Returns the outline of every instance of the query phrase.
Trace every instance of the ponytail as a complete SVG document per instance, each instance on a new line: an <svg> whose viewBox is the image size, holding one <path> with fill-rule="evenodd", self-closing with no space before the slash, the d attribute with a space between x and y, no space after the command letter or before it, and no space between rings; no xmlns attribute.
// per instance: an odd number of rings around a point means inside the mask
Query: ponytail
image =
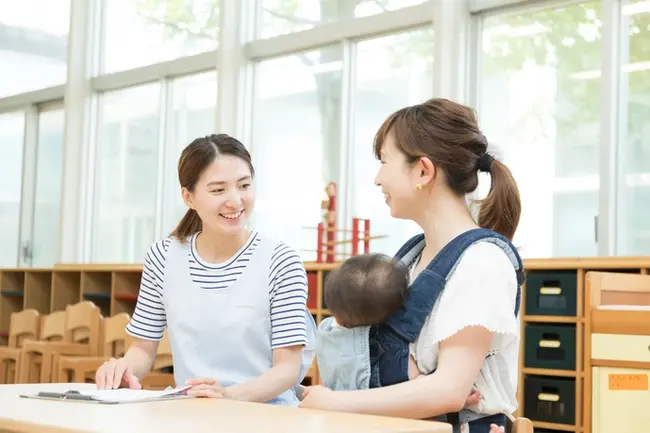
<svg viewBox="0 0 650 433"><path fill-rule="evenodd" d="M183 217L174 230L170 235L170 237L174 237L180 241L183 242L190 236L202 230L202 222L197 212L193 209L188 209Z"/></svg>
<svg viewBox="0 0 650 433"><path fill-rule="evenodd" d="M520 196L517 184L509 168L504 164L497 160L490 161L488 172L489 172L491 177L491 184L489 192L486 198L480 201L478 224L480 227L493 230L512 241L520 220L521 210L521 203Z"/></svg>

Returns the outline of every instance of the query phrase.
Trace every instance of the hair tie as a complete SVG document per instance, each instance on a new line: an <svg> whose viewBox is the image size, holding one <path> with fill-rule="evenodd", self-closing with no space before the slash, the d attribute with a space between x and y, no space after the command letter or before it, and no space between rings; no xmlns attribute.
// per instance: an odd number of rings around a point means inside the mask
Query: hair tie
<svg viewBox="0 0 650 433"><path fill-rule="evenodd" d="M491 166L494 160L494 159L490 154L486 153L485 153L478 159L477 166L478 171L485 172L490 172Z"/></svg>

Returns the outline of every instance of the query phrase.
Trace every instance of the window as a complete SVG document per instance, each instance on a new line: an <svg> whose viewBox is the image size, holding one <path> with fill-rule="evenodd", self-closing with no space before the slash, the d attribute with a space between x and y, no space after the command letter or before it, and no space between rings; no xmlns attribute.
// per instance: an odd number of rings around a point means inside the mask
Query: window
<svg viewBox="0 0 650 433"><path fill-rule="evenodd" d="M219 0L104 0L105 14L105 32L104 30L101 74L130 69L209 51L216 49L218 44Z"/></svg>
<svg viewBox="0 0 650 433"><path fill-rule="evenodd" d="M39 112L39 120L36 168L36 180L34 202L34 211L32 233L32 240L33 248L31 265L37 267L53 266L57 262L59 252L60 214L63 153L64 113L63 108Z"/></svg>
<svg viewBox="0 0 650 433"><path fill-rule="evenodd" d="M514 16L492 16L484 20L482 43L482 68L479 72L479 107L480 122L492 150L511 168L519 186L522 202L522 216L514 241L524 257L583 256L597 254L595 217L598 213L599 179L601 34L600 1L595 0ZM481 174L480 196L486 196L489 184Z"/></svg>
<svg viewBox="0 0 650 433"><path fill-rule="evenodd" d="M141 262L147 249L154 240L155 210L157 187L159 120L159 105L160 85L154 83L104 94L100 100L98 128L98 147L96 154L95 191L92 237L92 262Z"/></svg>
<svg viewBox="0 0 650 433"><path fill-rule="evenodd" d="M650 1L627 0L622 7L623 21L624 48L620 66L622 89L621 133L619 158L617 236L617 253L621 255L646 255L650 253L650 77L650 16Z"/></svg>
<svg viewBox="0 0 650 433"><path fill-rule="evenodd" d="M432 27L366 41L358 43L356 65L356 87L354 91L355 110L353 114L354 124L353 167L351 183L351 214L356 217L370 219L371 236L383 235L388 237L370 241L370 251L394 255L405 241L419 230L415 224L409 221L393 219L390 215L390 211L379 188L373 182L380 164L373 153L374 136L381 124L391 113L405 106L422 102L432 96L433 52L434 37Z"/></svg>
<svg viewBox="0 0 650 433"><path fill-rule="evenodd" d="M256 189L257 197L256 211L252 219L255 228L283 240L296 249L300 249L304 260L314 260L317 238L317 231L306 227L316 227L321 220L321 202L327 182L340 182L341 102L342 54L340 47L336 46L261 62L257 68L257 82L255 90L255 99L252 154L257 175Z"/></svg>
<svg viewBox="0 0 650 433"><path fill-rule="evenodd" d="M23 112L15 112L11 113L0 114L0 173L3 173L0 177L0 266L13 267L18 266L18 261L20 226L20 217L24 139L25 117Z"/></svg>
<svg viewBox="0 0 650 433"><path fill-rule="evenodd" d="M70 9L70 0L25 0L20 2L10 1L0 2L0 56L2 66L0 70L0 98L63 84L66 82L68 34Z"/></svg>
<svg viewBox="0 0 650 433"><path fill-rule="evenodd" d="M258 31L261 38L267 38L284 34L309 29L327 23L377 14L423 3L428 0L340 0L336 1L306 0L301 1L289 0L258 0L262 10L261 14L262 18Z"/></svg>
<svg viewBox="0 0 650 433"><path fill-rule="evenodd" d="M172 112L168 128L168 137L172 151L164 176L164 182L167 186L163 199L164 212L163 231L163 236L169 235L187 210L181 196L177 173L177 163L183 149L197 137L209 135L215 133L217 88L217 75L215 71L205 73L174 79L172 86Z"/></svg>

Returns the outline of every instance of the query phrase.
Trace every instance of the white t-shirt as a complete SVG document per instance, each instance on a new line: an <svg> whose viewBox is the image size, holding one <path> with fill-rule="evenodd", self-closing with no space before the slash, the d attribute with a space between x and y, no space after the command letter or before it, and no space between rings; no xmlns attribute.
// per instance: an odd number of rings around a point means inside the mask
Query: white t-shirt
<svg viewBox="0 0 650 433"><path fill-rule="evenodd" d="M517 409L517 398L518 364L520 333L519 319L514 314L518 283L514 267L507 255L500 247L490 242L480 242L467 249L426 320L417 340L411 344L410 350L414 354L420 373L429 374L436 369L440 342L452 336L467 326L482 326L495 333L490 349L491 356L487 357L475 382L475 387L481 392L481 401L476 405L467 408L482 414L511 413Z"/></svg>

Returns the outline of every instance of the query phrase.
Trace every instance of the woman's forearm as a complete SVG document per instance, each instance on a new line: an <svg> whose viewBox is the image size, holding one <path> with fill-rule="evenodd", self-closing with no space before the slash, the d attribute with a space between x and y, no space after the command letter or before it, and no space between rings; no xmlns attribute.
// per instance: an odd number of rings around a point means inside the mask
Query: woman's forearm
<svg viewBox="0 0 650 433"><path fill-rule="evenodd" d="M157 347L157 343L155 348L150 347L154 342L146 342L142 344L135 343L130 346L124 357L134 375L140 380L150 371L153 364Z"/></svg>
<svg viewBox="0 0 650 433"><path fill-rule="evenodd" d="M365 390L343 392L336 397L341 399L336 405L348 412L416 419L425 419L451 412L458 411L463 408L468 394L454 385L452 382L435 373L425 377L391 386Z"/></svg>
<svg viewBox="0 0 650 433"><path fill-rule="evenodd" d="M296 384L298 373L295 366L288 363L276 365L261 375L247 382L229 387L224 390L225 397L232 399L253 402L266 402L276 397Z"/></svg>

